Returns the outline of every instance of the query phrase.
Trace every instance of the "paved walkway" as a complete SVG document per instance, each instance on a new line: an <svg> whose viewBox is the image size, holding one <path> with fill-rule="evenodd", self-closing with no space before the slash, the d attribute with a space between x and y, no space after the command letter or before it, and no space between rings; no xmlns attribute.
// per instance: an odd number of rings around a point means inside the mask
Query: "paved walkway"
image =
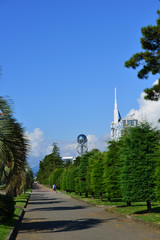
<svg viewBox="0 0 160 240"><path fill-rule="evenodd" d="M143 224L132 221L107 212L100 208L96 207L89 206L82 202L73 199L68 196L58 193L53 192L50 190L39 185L38 187L33 190L30 200L27 206L25 214L22 222L20 225L18 233L16 240L63 240L133 240L160 240L160 231L151 228Z"/></svg>

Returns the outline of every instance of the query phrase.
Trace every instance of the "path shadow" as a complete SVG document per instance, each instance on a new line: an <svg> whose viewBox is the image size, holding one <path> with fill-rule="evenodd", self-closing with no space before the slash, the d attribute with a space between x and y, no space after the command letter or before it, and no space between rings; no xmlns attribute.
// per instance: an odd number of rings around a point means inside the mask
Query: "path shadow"
<svg viewBox="0 0 160 240"><path fill-rule="evenodd" d="M31 201L35 201L39 200L43 201L44 200L55 200L53 199L57 200L58 198L51 197L53 198L49 197L51 198L47 197L43 197L42 199L41 195L37 194L37 195L32 196Z"/></svg>
<svg viewBox="0 0 160 240"><path fill-rule="evenodd" d="M33 203L31 200L29 204L36 205L36 204L40 205L43 204L41 205L46 204L51 204L58 203L67 202L65 201L49 201L45 200L47 201L34 201Z"/></svg>
<svg viewBox="0 0 160 240"><path fill-rule="evenodd" d="M94 219L90 219L82 219L72 220L46 221L40 222L42 221L38 221L26 223L21 223L19 230L21 232L29 231L30 232L37 231L42 233L47 231L50 232L62 232L73 231L82 230L94 227L95 226L104 222L110 221L114 219L113 218L109 218L105 220Z"/></svg>
<svg viewBox="0 0 160 240"><path fill-rule="evenodd" d="M53 200L63 199L61 198L47 197L43 198L40 196L39 195L37 196L33 195L35 196L31 198L30 201L30 202L43 201L55 201Z"/></svg>
<svg viewBox="0 0 160 240"><path fill-rule="evenodd" d="M37 211L57 211L62 210L60 211L69 210L79 210L87 208L87 206L75 206L73 207L49 207L43 208L39 207L41 208L28 209L28 212Z"/></svg>

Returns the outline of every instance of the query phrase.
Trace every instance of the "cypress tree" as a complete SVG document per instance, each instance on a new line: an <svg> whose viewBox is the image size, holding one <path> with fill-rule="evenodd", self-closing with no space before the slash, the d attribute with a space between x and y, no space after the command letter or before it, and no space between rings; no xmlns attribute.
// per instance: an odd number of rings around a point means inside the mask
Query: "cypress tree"
<svg viewBox="0 0 160 240"><path fill-rule="evenodd" d="M158 149L158 153L159 157L157 162L155 174L155 179L156 189L155 187L156 193L156 197L158 201L160 198L160 146Z"/></svg>
<svg viewBox="0 0 160 240"><path fill-rule="evenodd" d="M91 193L92 195L92 199L94 199L94 189L92 188L91 179L91 174L94 167L94 157L93 159L94 154L98 153L100 151L97 149L93 149L90 153L88 164L86 178L86 185L88 193Z"/></svg>
<svg viewBox="0 0 160 240"><path fill-rule="evenodd" d="M80 193L85 193L86 197L88 196L88 192L86 179L88 166L89 158L89 156L92 154L89 152L87 153L83 155L82 155L80 164L79 175L79 181Z"/></svg>
<svg viewBox="0 0 160 240"><path fill-rule="evenodd" d="M65 167L60 177L60 188L61 190L65 190L66 192L67 188L66 183L67 174L67 170Z"/></svg>
<svg viewBox="0 0 160 240"><path fill-rule="evenodd" d="M56 168L52 174L52 185L51 185L52 187L54 183L55 184L58 190L59 188L60 190L60 177L63 171L63 168L57 168L57 170Z"/></svg>
<svg viewBox="0 0 160 240"><path fill-rule="evenodd" d="M138 126L133 128L131 127L127 129L121 139L122 141L121 154L121 158L123 162L122 172L121 177L121 183L122 195L124 200L129 203L132 201L147 201L147 206L148 212L151 212L151 201L156 200L155 191L155 173L157 157L158 157L157 151L159 144L159 131L152 129L150 125L146 122L141 124Z"/></svg>
<svg viewBox="0 0 160 240"><path fill-rule="evenodd" d="M80 189L80 177L79 176L80 166L76 167L77 170L75 180L75 193L77 194L81 194Z"/></svg>
<svg viewBox="0 0 160 240"><path fill-rule="evenodd" d="M52 171L56 169L57 168L61 168L63 165L63 161L60 155L60 151L56 143L53 143L53 147L51 155L50 166L50 167L52 170Z"/></svg>
<svg viewBox="0 0 160 240"><path fill-rule="evenodd" d="M93 161L93 165L91 166L93 166L91 172L91 189L93 189L94 193L96 193L100 194L100 199L102 202L102 193L104 192L103 185L103 180L104 166L103 157L102 153L98 151L99 152L97 152L90 157L91 161Z"/></svg>
<svg viewBox="0 0 160 240"><path fill-rule="evenodd" d="M67 166L69 167L66 167L67 171L66 178L66 190L67 192L71 192L70 189L70 183L71 171L71 167Z"/></svg>
<svg viewBox="0 0 160 240"><path fill-rule="evenodd" d="M39 170L37 174L37 180L38 180L43 183L46 184L51 182L51 179L48 178L53 171L58 168L62 168L63 167L63 163L62 158L61 158L59 149L56 143L53 143L53 149L51 154L46 155L42 161L40 161L39 168Z"/></svg>
<svg viewBox="0 0 160 240"><path fill-rule="evenodd" d="M68 169L67 180L68 181L66 181L68 185L67 186L68 190L71 192L75 192L75 181L78 176L78 168L76 167L71 167Z"/></svg>
<svg viewBox="0 0 160 240"><path fill-rule="evenodd" d="M104 190L106 193L110 202L111 198L116 198L121 197L120 178L121 165L120 156L120 141L110 141L109 144L108 148L108 152L104 152L104 182L103 180L104 186Z"/></svg>

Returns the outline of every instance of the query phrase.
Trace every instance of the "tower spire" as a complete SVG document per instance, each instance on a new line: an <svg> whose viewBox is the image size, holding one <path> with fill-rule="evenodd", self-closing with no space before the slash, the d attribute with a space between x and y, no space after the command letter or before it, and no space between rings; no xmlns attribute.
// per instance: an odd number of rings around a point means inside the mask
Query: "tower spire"
<svg viewBox="0 0 160 240"><path fill-rule="evenodd" d="M115 90L115 99L114 112L114 123L118 123L118 111L117 104L116 91L116 87Z"/></svg>

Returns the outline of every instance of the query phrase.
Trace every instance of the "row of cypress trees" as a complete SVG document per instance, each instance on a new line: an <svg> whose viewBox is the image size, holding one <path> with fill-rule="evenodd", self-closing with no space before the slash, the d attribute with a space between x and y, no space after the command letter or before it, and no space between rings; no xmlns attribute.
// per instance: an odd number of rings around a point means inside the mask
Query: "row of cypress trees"
<svg viewBox="0 0 160 240"><path fill-rule="evenodd" d="M119 141L109 141L107 151L101 153L97 148L77 158L74 163L67 166L58 167L52 171L52 172L46 180L52 186L53 182L59 189L71 192L75 192L78 194L92 195L92 199L97 193L102 201L102 194L107 195L109 202L113 198L122 198L129 206L131 202L140 201L146 201L148 211L151 211L151 202L159 199L160 195L160 132L152 127L149 123L145 122L140 124L136 127L127 128L123 133Z"/></svg>
<svg viewBox="0 0 160 240"><path fill-rule="evenodd" d="M80 162L78 158L78 163L70 164L69 166L62 169L57 169L50 175L49 180L51 187L53 183L57 183L56 184L58 188L70 192L75 192L80 195L84 193L87 198L90 193L94 199L94 195L99 195L102 201L102 193L107 194L109 202L113 198L121 198L120 181L119 179L121 166L120 163L120 157L115 155L115 151L113 154L112 150L116 151L117 146L120 143L113 141L109 143L112 149L107 152L101 153L97 148L81 156ZM117 152L116 153L118 156Z"/></svg>

